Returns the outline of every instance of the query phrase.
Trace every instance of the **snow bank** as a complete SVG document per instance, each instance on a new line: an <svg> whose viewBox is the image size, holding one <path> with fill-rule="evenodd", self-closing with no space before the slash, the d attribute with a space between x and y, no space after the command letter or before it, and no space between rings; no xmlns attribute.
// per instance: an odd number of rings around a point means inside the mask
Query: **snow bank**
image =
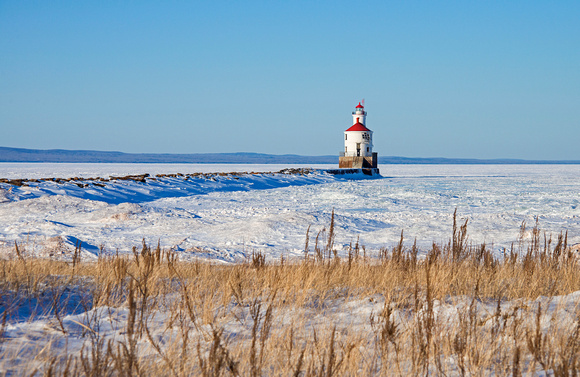
<svg viewBox="0 0 580 377"><path fill-rule="evenodd" d="M81 178L17 179L0 181L0 202L15 201L37 198L48 195L63 195L84 199L101 201L112 204L129 203L142 203L164 198L207 194L212 192L262 190L293 186L299 186L335 182L340 179L359 179L372 178L360 171L354 171L349 174L331 174L323 170L316 171L309 169L284 169L278 172L257 173L253 172L205 173L183 174L179 173L169 174L159 174L153 177L148 174L119 176L110 176L106 178Z"/></svg>
<svg viewBox="0 0 580 377"><path fill-rule="evenodd" d="M143 241L179 251L182 258L198 258L229 262L239 261L254 251L262 251L270 258L302 255L308 227L312 245L317 234L329 225L331 212L335 211L336 247L342 252L358 239L372 253L383 247L393 247L403 230L408 247L415 238L420 249L428 250L433 242L447 242L451 234L453 210L457 209L461 221L468 220L468 241L476 244L484 242L498 253L518 240L521 224L525 221L530 229L538 216L541 229L554 236L561 231L568 231L569 244L580 243L580 166L511 165L493 166L381 166L382 179L353 179L367 176L336 177L317 170L309 174L263 174L227 175L211 174L155 177L132 180L72 180L67 182L41 181L18 187L0 183L0 252L12 249L15 240L23 244L32 253L51 255L69 252L81 240L85 256L96 255L102 246L109 252L128 252ZM74 177L81 169L63 172L63 176Z"/></svg>

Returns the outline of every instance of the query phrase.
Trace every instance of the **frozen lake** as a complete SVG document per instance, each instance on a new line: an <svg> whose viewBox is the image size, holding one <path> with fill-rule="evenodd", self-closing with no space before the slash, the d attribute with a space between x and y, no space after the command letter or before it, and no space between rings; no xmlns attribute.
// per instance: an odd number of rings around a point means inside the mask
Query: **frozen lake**
<svg viewBox="0 0 580 377"><path fill-rule="evenodd" d="M560 231L568 231L570 243L580 243L580 165L382 165L380 179L349 180L318 173L303 177L274 176L233 179L188 181L186 187L179 180L153 183L109 184L104 189L110 196L119 191L118 202L96 200L99 188L90 189L97 193L88 199L78 195L86 190L70 184L41 183L39 187L10 189L6 184L1 185L5 194L0 193L0 241L7 249L14 241L27 242L31 251L69 246L80 239L93 254L101 246L110 251L128 251L143 240L179 250L183 255L228 261L238 260L254 251L264 251L270 256L301 255L309 225L312 246L317 232L328 226L333 208L336 216L336 243L341 250L359 238L370 252L395 245L403 229L409 246L416 237L419 246L425 250L434 242L447 242L451 235L452 214L456 207L461 219L468 219L469 240L475 243L485 242L498 251L516 241L523 220L531 228L538 216L541 229L556 236ZM274 171L293 166L285 165L87 164L0 164L0 177L13 178L68 177L80 176L89 177L110 175L246 171ZM164 190L181 190L181 194L164 197ZM313 165L320 169L335 166ZM139 200L135 192L147 199Z"/></svg>

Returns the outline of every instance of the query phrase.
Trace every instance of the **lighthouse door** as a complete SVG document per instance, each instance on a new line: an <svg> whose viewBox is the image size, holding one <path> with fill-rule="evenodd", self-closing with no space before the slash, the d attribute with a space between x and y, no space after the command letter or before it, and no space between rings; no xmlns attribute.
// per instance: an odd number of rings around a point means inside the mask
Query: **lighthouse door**
<svg viewBox="0 0 580 377"><path fill-rule="evenodd" d="M361 149L361 143L357 143L356 145L357 153L357 157L361 156L360 155Z"/></svg>

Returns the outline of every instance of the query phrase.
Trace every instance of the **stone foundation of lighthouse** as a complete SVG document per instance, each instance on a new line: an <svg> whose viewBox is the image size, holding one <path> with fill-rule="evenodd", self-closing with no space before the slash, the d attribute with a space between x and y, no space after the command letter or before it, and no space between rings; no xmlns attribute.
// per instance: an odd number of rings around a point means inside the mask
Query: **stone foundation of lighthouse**
<svg viewBox="0 0 580 377"><path fill-rule="evenodd" d="M378 168L378 153L374 152L373 151L372 156L368 157L362 156L339 156L339 168L351 169L356 168L360 169L369 168Z"/></svg>

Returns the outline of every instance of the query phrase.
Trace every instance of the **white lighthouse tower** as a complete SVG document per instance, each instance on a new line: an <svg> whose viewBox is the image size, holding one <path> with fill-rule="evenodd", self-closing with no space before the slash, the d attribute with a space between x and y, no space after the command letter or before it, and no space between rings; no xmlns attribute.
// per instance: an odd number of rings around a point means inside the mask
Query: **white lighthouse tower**
<svg viewBox="0 0 580 377"><path fill-rule="evenodd" d="M352 112L353 120L353 124L355 124L360 121L363 125L366 125L366 117L367 113L364 109L364 105L363 104L362 106L360 101L359 104L354 108L356 109ZM364 102L364 101L365 100L361 101Z"/></svg>
<svg viewBox="0 0 580 377"><path fill-rule="evenodd" d="M372 140L373 132L366 127L366 112L363 105L359 102L352 113L353 119L353 125L344 132L344 152L341 152L339 160L339 168L377 168L378 154L373 152L373 145Z"/></svg>

